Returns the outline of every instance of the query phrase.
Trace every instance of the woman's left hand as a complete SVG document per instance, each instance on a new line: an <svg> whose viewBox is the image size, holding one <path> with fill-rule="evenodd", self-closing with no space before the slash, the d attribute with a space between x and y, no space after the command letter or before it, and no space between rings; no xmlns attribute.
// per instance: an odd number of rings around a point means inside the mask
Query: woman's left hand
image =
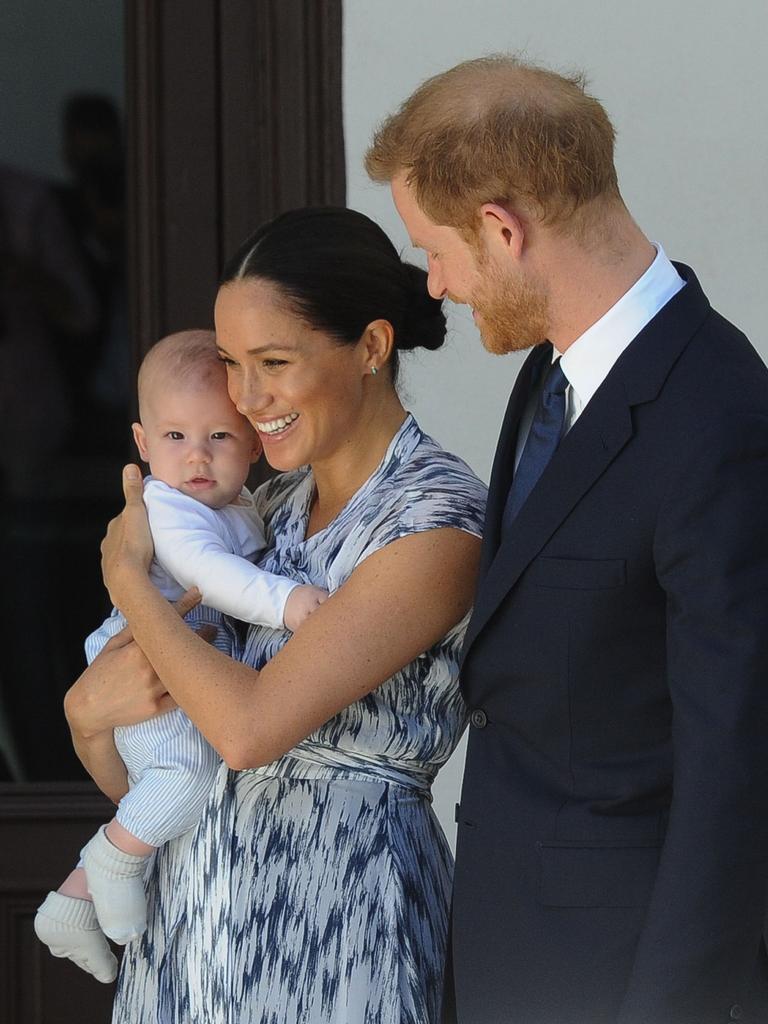
<svg viewBox="0 0 768 1024"><path fill-rule="evenodd" d="M143 500L143 481L139 467L129 464L123 470L123 487L126 503L123 512L111 521L101 546L103 579L114 605L120 607L121 586L129 574L138 572L146 573L152 560L153 547L146 510Z"/></svg>

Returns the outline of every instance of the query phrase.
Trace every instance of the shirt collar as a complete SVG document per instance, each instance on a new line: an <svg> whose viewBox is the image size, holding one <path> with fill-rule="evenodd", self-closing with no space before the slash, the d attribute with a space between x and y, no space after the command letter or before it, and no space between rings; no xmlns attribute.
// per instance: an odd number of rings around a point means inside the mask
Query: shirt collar
<svg viewBox="0 0 768 1024"><path fill-rule="evenodd" d="M657 254L651 265L632 287L594 324L575 340L561 357L561 366L572 388L576 392L582 406L587 404L604 380L623 351L659 311L685 284L659 244L654 243ZM558 357L558 350L553 350L553 359Z"/></svg>

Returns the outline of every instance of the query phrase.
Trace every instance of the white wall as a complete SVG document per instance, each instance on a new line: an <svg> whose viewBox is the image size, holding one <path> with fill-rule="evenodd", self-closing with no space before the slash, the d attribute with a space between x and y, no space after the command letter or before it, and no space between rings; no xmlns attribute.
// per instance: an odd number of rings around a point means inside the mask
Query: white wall
<svg viewBox="0 0 768 1024"><path fill-rule="evenodd" d="M603 0L474 0L344 0L344 101L349 205L377 219L406 254L413 254L386 189L369 183L361 163L374 126L427 77L465 59L492 52L513 51L557 69L586 70L592 91L604 103L618 130L617 161L623 197L648 236L661 242L670 257L692 264L715 307L745 330L766 359L768 340L764 324L768 266L768 76L765 72L765 41L768 37L768 4L763 0L703 4L693 0L625 0L611 5ZM426 430L467 461L487 481L500 419L522 357L492 357L483 351L466 309L451 311L449 343L443 350L414 358L404 377L406 403ZM437 779L434 804L450 840L454 838L453 805L458 798L464 745Z"/></svg>

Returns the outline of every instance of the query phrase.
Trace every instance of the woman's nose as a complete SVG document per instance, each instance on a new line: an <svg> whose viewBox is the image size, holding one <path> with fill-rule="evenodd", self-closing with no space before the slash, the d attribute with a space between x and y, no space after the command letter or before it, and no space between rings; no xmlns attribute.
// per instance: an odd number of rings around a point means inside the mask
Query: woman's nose
<svg viewBox="0 0 768 1024"><path fill-rule="evenodd" d="M230 392L231 397L238 411L245 417L250 417L267 409L271 399L263 387L255 380L251 378L245 378L240 383L235 393Z"/></svg>

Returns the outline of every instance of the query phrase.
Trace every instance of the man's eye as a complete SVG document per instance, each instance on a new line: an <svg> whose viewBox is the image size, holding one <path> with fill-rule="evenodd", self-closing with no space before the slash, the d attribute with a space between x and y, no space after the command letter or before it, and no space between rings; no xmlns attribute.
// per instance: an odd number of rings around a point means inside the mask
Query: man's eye
<svg viewBox="0 0 768 1024"><path fill-rule="evenodd" d="M232 366L236 365L234 360L231 359L222 355L220 355L216 358L226 366Z"/></svg>
<svg viewBox="0 0 768 1024"><path fill-rule="evenodd" d="M265 359L262 361L262 365L267 368L277 368L281 366L286 365L287 360L273 359Z"/></svg>
<svg viewBox="0 0 768 1024"><path fill-rule="evenodd" d="M176 431L170 431L165 435L172 440L177 441L183 440L184 436L182 432Z"/></svg>
<svg viewBox="0 0 768 1024"><path fill-rule="evenodd" d="M229 432L224 431L214 432L210 436L214 440L222 440L228 438L232 436Z"/></svg>

